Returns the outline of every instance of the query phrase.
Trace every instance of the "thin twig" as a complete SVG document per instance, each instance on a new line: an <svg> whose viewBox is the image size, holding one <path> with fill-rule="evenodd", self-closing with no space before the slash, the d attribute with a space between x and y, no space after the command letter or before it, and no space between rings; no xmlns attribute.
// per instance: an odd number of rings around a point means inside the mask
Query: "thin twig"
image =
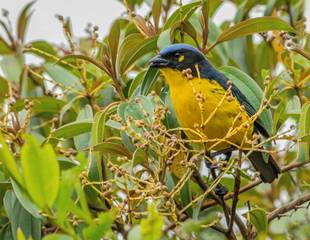
<svg viewBox="0 0 310 240"><path fill-rule="evenodd" d="M238 198L240 187L240 182L241 184L240 177L240 171L241 165L242 153L239 149L238 165L236 169L236 173L234 187L234 192L232 205L231 210L231 218L229 223L228 232L229 233L232 231L233 227L234 220L236 216L236 212L238 200Z"/></svg>
<svg viewBox="0 0 310 240"><path fill-rule="evenodd" d="M310 193L307 194L297 199L292 201L277 209L276 209L268 214L268 223L276 218L278 218L283 214L292 210L296 210L303 204L310 201Z"/></svg>
<svg viewBox="0 0 310 240"><path fill-rule="evenodd" d="M309 164L310 162L297 162L290 164L281 168L281 173L283 173L302 166ZM259 179L241 188L240 189L239 194L247 191L262 183L262 180ZM201 208L204 209L208 208L217 204L217 202L213 200L210 200L203 203ZM225 200L229 200L229 199L233 198L234 193L232 192L231 192L224 197Z"/></svg>

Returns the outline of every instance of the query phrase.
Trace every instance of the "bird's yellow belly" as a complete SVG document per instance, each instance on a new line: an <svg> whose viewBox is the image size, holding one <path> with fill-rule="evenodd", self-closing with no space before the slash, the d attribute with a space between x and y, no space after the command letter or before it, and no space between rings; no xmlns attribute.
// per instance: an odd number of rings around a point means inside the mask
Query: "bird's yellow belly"
<svg viewBox="0 0 310 240"><path fill-rule="evenodd" d="M186 79L185 77L181 76L183 79L175 83L176 82L170 83L170 95L174 110L181 128L183 129L189 139L191 140L204 142L208 150L220 150L235 145L246 147L247 145L246 140L251 137L253 130L253 124L250 123L249 118L245 110L242 109L238 101L235 97L231 97L225 96L225 90L215 81L195 78L191 80ZM168 82L169 84L169 79L165 76Z"/></svg>

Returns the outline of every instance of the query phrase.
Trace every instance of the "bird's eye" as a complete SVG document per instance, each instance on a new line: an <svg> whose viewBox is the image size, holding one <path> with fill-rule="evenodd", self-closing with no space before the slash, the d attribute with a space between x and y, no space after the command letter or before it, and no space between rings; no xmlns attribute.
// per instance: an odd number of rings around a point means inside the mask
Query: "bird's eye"
<svg viewBox="0 0 310 240"><path fill-rule="evenodd" d="M179 53L175 53L174 58L179 62L183 62L185 58L183 54Z"/></svg>

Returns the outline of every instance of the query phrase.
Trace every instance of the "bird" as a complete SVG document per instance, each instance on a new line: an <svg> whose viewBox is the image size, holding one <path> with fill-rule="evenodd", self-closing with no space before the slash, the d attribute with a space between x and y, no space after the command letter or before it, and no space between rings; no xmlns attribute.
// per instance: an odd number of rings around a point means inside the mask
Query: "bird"
<svg viewBox="0 0 310 240"><path fill-rule="evenodd" d="M155 68L159 69L169 87L170 96L172 104L178 123L188 139L197 142L203 142L205 148L209 151L225 151L225 149L245 148L250 146L249 140L253 139L253 135L268 138L270 135L259 118L253 119L252 116L256 114L256 110L245 96L230 79L216 69L209 61L201 51L191 45L180 43L172 44L162 49L159 54L149 61L150 68ZM274 181L280 173L280 169L277 163L269 153L268 161L264 160L262 151L253 151L247 156L263 182L270 183Z"/></svg>

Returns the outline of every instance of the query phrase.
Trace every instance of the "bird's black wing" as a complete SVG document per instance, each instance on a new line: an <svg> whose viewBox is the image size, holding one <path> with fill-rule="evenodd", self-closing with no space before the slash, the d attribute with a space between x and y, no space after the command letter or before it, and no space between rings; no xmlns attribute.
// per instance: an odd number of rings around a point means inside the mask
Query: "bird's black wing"
<svg viewBox="0 0 310 240"><path fill-rule="evenodd" d="M227 83L228 79L225 75L213 68L211 69L213 70L206 71L203 67L201 73L203 78L212 79L216 80L226 91L228 89L228 85ZM255 115L256 111L255 109L248 100L242 92L233 84L232 87L232 93L237 99L245 108L248 115L251 116ZM262 122L258 117L254 123L254 130L260 132L264 137L268 138L269 134Z"/></svg>
<svg viewBox="0 0 310 240"><path fill-rule="evenodd" d="M232 91L233 94L241 104L245 107L246 111L249 116L252 116L256 114L256 110L255 109L249 102L242 92L235 86L233 84ZM263 125L262 120L261 122L260 118L257 118L254 123L254 127L256 131L260 132L263 136L267 138L269 137L269 133L268 132Z"/></svg>

